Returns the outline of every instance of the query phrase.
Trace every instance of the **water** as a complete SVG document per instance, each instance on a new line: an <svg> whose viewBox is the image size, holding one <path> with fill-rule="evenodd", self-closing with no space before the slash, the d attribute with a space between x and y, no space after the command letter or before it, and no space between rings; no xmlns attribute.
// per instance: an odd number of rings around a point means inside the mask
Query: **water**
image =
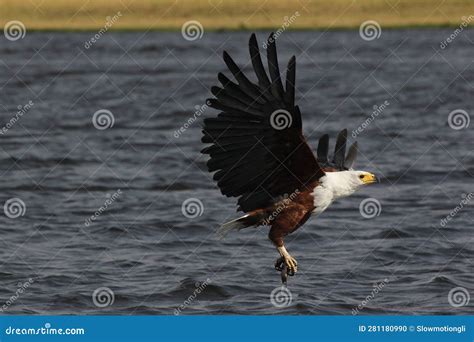
<svg viewBox="0 0 474 342"><path fill-rule="evenodd" d="M18 109L32 101L33 105L1 136L0 163L2 180L1 203L16 197L25 203L25 215L14 218L0 215L1 245L0 297L8 314L174 314L178 307L181 314L350 314L360 304L359 314L460 314L473 313L466 292L473 296L473 201L469 201L474 171L473 127L454 131L448 124L448 113L459 108L472 114L473 67L472 54L473 31L464 31L444 50L438 45L452 33L450 29L383 31L379 40L363 41L357 31L284 33L277 41L282 67L293 53L297 58L297 100L303 112L304 131L314 149L319 136L329 132L333 139L340 129L356 130L385 100L390 104L358 134L361 153L355 167L378 174L381 182L331 206L322 216L310 220L286 241L289 250L299 262L299 273L288 281L292 304L278 309L270 302L270 294L281 282L272 265L278 254L267 238L267 229L246 230L219 242L214 232L220 224L236 216L234 199L222 197L206 169L200 141L202 118L216 113L208 109L187 125L197 106L203 105L224 66L220 56L225 47L241 66L250 62L246 48L249 32L206 33L200 41L188 42L178 33L108 33L89 49L83 47L93 33L28 33L24 39L12 43L3 38L0 47L0 109L2 126L9 122ZM199 198L204 208L202 215L191 219L182 215L181 204L188 198ZM113 128L97 130L91 121L95 111L108 109L114 116ZM382 205L378 217L363 218L358 205L366 198L374 198ZM461 204L464 194L467 203L444 228L441 220ZM93 291L106 293L94 305ZM19 288L26 288L17 298L11 299ZM85 222L97 211L102 211L95 219ZM268 33L258 33L260 42ZM453 289L461 297L448 294Z"/></svg>

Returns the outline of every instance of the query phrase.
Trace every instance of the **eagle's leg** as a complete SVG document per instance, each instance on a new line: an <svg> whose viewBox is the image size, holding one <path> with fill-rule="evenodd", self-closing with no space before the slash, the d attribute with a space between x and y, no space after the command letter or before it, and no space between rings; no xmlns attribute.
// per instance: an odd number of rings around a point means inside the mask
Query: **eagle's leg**
<svg viewBox="0 0 474 342"><path fill-rule="evenodd" d="M279 271L283 271L284 269L288 269L288 265L285 261L285 258L282 256L276 260L274 265L276 270ZM290 258L293 259L294 263L298 264L297 263L295 259L291 257L291 255L290 254Z"/></svg>
<svg viewBox="0 0 474 342"><path fill-rule="evenodd" d="M276 260L275 265L275 269L278 271L283 271L285 267L287 272L288 276L293 276L297 271L297 262L288 252L283 244L283 242L281 239L281 245L276 244L274 240L274 242L281 257Z"/></svg>
<svg viewBox="0 0 474 342"><path fill-rule="evenodd" d="M275 262L275 268L280 271L286 266L287 272L286 272L289 276L293 276L297 271L297 263L295 259L289 254L285 247L283 238L288 234L288 229L282 229L282 226L275 222L270 230L269 234L269 238L273 243L276 247L281 257Z"/></svg>
<svg viewBox="0 0 474 342"><path fill-rule="evenodd" d="M283 267L283 261L285 266L286 264L287 270L287 274L291 276L293 276L297 271L297 263L296 259L291 256L287 251L283 244L282 246L277 247L279 253L280 253L281 257L277 262L281 259L283 259L282 265Z"/></svg>

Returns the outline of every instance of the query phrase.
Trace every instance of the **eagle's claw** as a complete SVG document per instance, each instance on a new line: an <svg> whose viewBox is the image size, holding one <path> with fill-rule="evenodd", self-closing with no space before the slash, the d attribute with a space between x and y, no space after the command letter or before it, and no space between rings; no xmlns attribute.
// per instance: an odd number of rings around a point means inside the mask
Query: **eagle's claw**
<svg viewBox="0 0 474 342"><path fill-rule="evenodd" d="M294 276L297 271L297 263L296 261L293 257L290 256L286 257L281 257L275 261L275 269L280 272L284 270L285 267L286 269L286 274L290 276Z"/></svg>
<svg viewBox="0 0 474 342"><path fill-rule="evenodd" d="M289 255L285 257L285 263L287 267L287 274L290 276L294 276L297 271L297 263L296 259L295 259Z"/></svg>

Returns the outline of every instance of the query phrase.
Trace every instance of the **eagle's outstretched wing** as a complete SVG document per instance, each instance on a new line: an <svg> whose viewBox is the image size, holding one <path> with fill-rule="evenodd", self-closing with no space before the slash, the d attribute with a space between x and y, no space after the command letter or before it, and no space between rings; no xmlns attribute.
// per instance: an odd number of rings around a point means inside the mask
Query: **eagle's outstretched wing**
<svg viewBox="0 0 474 342"><path fill-rule="evenodd" d="M329 135L327 134L324 135L319 139L317 151L317 160L319 164L324 171L342 171L347 170L351 170L357 156L358 147L357 142L353 143L350 147L346 157L346 153L347 129L344 129L338 133L333 157L332 161L328 159L329 143Z"/></svg>
<svg viewBox="0 0 474 342"><path fill-rule="evenodd" d="M216 98L208 100L210 106L221 111L217 117L204 120L203 136L202 142L212 144L201 152L211 155L207 165L210 172L216 171L214 178L224 195L238 197L239 209L246 212L271 205L280 196L298 191L310 190L307 185L325 175L302 134L302 124L300 110L294 103L295 97L295 56L291 58L288 63L285 90L281 81L274 36L272 32L267 43L267 53L269 78L263 66L255 34L250 37L249 47L252 65L258 80L258 84L252 83L224 50L223 59L237 82L233 82L221 73L217 74L222 87L212 87L211 91Z"/></svg>

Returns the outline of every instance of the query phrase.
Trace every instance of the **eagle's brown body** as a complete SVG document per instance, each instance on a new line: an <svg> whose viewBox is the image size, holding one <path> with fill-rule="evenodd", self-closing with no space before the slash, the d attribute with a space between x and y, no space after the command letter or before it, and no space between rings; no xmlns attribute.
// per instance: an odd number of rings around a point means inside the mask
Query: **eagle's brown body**
<svg viewBox="0 0 474 342"><path fill-rule="evenodd" d="M242 218L242 223L248 226L259 226L263 225L270 226L269 237L273 244L278 247L283 246L284 242L284 237L293 232L307 221L315 208L314 203L314 198L311 194L312 190L305 190L296 194L289 199L283 199L266 208L254 210ZM311 186L316 187L318 183L314 182Z"/></svg>

